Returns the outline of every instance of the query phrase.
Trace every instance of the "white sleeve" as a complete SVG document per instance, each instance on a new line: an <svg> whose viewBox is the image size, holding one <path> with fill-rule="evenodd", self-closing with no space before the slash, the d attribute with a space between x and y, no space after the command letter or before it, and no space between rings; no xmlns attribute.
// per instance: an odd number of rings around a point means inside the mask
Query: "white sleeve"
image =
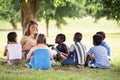
<svg viewBox="0 0 120 80"><path fill-rule="evenodd" d="M73 52L74 50L74 46L72 44L70 47L70 52Z"/></svg>

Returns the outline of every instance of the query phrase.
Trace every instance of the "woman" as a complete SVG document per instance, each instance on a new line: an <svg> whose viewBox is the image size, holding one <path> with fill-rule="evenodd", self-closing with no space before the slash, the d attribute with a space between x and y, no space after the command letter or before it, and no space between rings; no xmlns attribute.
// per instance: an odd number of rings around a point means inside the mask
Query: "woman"
<svg viewBox="0 0 120 80"><path fill-rule="evenodd" d="M23 56L24 59L25 57L25 60L28 53L31 48L32 47L36 45L36 39L35 41L36 35L38 32L38 24L34 21L32 20L28 22L26 28L25 33L24 31L24 36L22 38L20 42L22 46Z"/></svg>

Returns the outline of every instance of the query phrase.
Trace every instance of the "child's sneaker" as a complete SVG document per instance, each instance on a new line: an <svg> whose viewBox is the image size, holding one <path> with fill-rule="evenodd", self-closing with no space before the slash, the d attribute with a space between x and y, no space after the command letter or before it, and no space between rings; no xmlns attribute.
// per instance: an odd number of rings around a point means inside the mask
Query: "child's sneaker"
<svg viewBox="0 0 120 80"><path fill-rule="evenodd" d="M92 68L96 68L95 63L94 61L90 61L88 64L88 67Z"/></svg>
<svg viewBox="0 0 120 80"><path fill-rule="evenodd" d="M53 60L51 60L51 64L54 65L56 62Z"/></svg>
<svg viewBox="0 0 120 80"><path fill-rule="evenodd" d="M28 63L24 65L28 68L32 68L32 66Z"/></svg>

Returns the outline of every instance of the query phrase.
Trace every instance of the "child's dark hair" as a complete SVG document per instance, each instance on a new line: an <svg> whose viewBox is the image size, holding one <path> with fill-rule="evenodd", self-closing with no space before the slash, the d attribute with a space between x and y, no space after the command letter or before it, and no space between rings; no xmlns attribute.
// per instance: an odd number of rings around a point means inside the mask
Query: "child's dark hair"
<svg viewBox="0 0 120 80"><path fill-rule="evenodd" d="M101 44L103 39L101 35L100 34L96 34L94 35L93 36L93 40L95 45L100 45Z"/></svg>
<svg viewBox="0 0 120 80"><path fill-rule="evenodd" d="M74 36L74 40L77 42L80 42L82 39L82 34L80 32L76 32Z"/></svg>
<svg viewBox="0 0 120 80"><path fill-rule="evenodd" d="M8 42L6 43L13 42L17 42L16 39L17 35L16 32L10 32L10 34L9 32L7 36Z"/></svg>
<svg viewBox="0 0 120 80"><path fill-rule="evenodd" d="M104 40L106 36L104 32L102 31L100 31L95 34L99 34L103 37L103 41Z"/></svg>
<svg viewBox="0 0 120 80"><path fill-rule="evenodd" d="M65 42L66 38L66 36L65 35L61 33L62 34L58 34L57 37L61 37L59 38L63 41L61 42Z"/></svg>

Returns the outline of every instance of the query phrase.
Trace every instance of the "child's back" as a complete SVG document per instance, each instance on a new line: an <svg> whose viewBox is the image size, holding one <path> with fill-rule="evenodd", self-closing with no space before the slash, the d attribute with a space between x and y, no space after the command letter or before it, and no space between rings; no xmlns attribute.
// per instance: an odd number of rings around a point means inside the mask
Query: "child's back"
<svg viewBox="0 0 120 80"><path fill-rule="evenodd" d="M100 34L102 36L103 40L101 45L107 49L107 51L108 59L111 60L111 56L110 47L104 40L106 37L105 33L102 31L100 31L95 34Z"/></svg>
<svg viewBox="0 0 120 80"><path fill-rule="evenodd" d="M110 49L109 45L105 42L101 42L103 43L101 45L107 49L107 54L110 60L111 58Z"/></svg>
<svg viewBox="0 0 120 80"><path fill-rule="evenodd" d="M28 54L26 59L31 61L27 64L24 65L27 66L28 68L32 68L31 67L35 69L37 69L46 70L51 68L51 61L50 60L52 59L52 55L51 55L49 50L46 44L46 38L44 34L39 34L37 38L37 42L36 46L35 46L31 48L29 53Z"/></svg>
<svg viewBox="0 0 120 80"><path fill-rule="evenodd" d="M89 49L91 50L88 51L88 55L92 55L93 52L93 54L95 59L95 63L96 67L101 68L109 68L110 65L107 57L107 51L104 47L100 45L101 46L95 46Z"/></svg>
<svg viewBox="0 0 120 80"><path fill-rule="evenodd" d="M48 49L37 49L35 50L33 56L34 54L34 60L32 66L32 68L37 69L41 69L45 70L51 68L50 55L50 54Z"/></svg>
<svg viewBox="0 0 120 80"><path fill-rule="evenodd" d="M74 44L70 47L70 52L74 53L72 55L74 56L75 64L76 64L79 65L77 64L84 65L86 58L85 48L84 47L81 43L82 42L78 42ZM73 50L72 48L73 46Z"/></svg>
<svg viewBox="0 0 120 80"><path fill-rule="evenodd" d="M9 55L9 59L21 59L22 57L22 51L21 53L22 49L20 44L8 44L7 47Z"/></svg>
<svg viewBox="0 0 120 80"><path fill-rule="evenodd" d="M74 38L73 38L75 43L70 46L70 53L68 55L67 59L64 59L61 64L64 65L76 65L74 66L80 65L84 65L86 57L85 49L83 45L82 45L80 41L82 40L82 34L78 32L76 32L74 36Z"/></svg>
<svg viewBox="0 0 120 80"><path fill-rule="evenodd" d="M86 60L86 64L84 64L90 66L88 67L102 68L109 68L110 66L109 59L108 61L107 54L107 50L105 49L106 48L101 45L102 43L102 36L99 34L97 34L93 36L93 43L94 47L91 47L89 51L88 50L88 55Z"/></svg>
<svg viewBox="0 0 120 80"><path fill-rule="evenodd" d="M20 63L20 62L22 58L22 48L20 44L18 44L16 39L17 35L16 32L10 32L10 34L9 32L7 37L8 39L8 43L5 47L4 54L4 56L7 56L7 62L10 64L16 64Z"/></svg>

